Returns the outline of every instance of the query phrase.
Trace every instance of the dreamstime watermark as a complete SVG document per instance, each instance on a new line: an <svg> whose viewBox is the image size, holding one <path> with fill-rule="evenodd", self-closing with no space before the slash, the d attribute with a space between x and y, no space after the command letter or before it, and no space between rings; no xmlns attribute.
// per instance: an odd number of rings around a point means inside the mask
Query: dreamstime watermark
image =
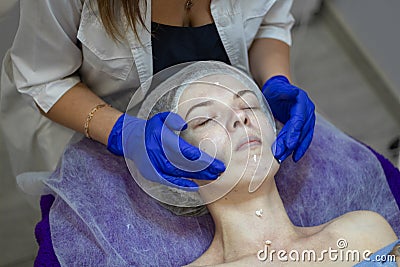
<svg viewBox="0 0 400 267"><path fill-rule="evenodd" d="M300 251L294 249L289 251L281 249L282 250L271 249L272 242L269 240L265 241L264 249L258 251L257 256L258 260L272 262L277 260L282 262L286 262L290 261L295 262L321 262L327 260L334 262L359 262L364 260L367 261L375 261L396 262L396 255L378 255L373 259L369 257L373 254L370 250L364 250L364 251L345 249L349 246L345 238L339 238L336 243L336 248L328 247L330 248L319 251L311 249L305 249Z"/></svg>

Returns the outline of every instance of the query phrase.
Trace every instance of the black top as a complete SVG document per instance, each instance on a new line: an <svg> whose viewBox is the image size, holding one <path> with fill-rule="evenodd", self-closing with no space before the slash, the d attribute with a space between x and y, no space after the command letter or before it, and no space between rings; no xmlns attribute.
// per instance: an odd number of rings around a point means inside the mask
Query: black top
<svg viewBox="0 0 400 267"><path fill-rule="evenodd" d="M163 69L180 63L192 61L211 60L221 61L230 64L229 59L218 33L217 29L214 23L209 24L197 27L183 27L166 25L152 22L152 42L153 64L153 73L155 74Z"/></svg>

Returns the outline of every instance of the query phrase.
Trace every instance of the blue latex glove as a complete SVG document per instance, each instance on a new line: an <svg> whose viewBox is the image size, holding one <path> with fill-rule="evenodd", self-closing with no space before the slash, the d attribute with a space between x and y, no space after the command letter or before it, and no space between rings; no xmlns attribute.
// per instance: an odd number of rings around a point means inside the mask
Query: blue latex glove
<svg viewBox="0 0 400 267"><path fill-rule="evenodd" d="M147 121L124 114L117 120L109 136L107 146L108 150L117 155L125 156L133 161L143 177L151 181L169 185L180 186L196 190L198 187L196 183L184 178L191 178L207 180L212 180L218 178L219 174L226 170L223 162L213 158L198 148L191 145L174 133L173 130L178 131L184 130L188 127L186 123L177 113L167 112L157 114Z"/></svg>
<svg viewBox="0 0 400 267"><path fill-rule="evenodd" d="M293 153L292 159L296 162L303 156L311 143L314 131L315 121L315 107L305 91L291 84L285 76L279 75L271 78L266 82L262 88L263 94L267 100L276 119L285 124L278 136L273 146L276 145L274 153L275 157L281 162L286 159L289 155Z"/></svg>

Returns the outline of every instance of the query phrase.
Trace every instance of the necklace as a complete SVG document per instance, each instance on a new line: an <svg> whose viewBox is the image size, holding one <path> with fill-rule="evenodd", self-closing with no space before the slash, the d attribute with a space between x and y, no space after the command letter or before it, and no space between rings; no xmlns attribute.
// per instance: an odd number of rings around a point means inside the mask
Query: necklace
<svg viewBox="0 0 400 267"><path fill-rule="evenodd" d="M190 10L193 5L193 4L192 0L186 0L185 5L185 10L188 11Z"/></svg>

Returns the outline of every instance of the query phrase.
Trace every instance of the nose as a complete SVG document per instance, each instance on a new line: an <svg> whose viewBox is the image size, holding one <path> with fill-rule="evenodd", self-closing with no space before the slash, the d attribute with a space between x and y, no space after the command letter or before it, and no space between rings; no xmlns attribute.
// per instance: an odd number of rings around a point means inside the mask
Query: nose
<svg viewBox="0 0 400 267"><path fill-rule="evenodd" d="M230 129L227 130L234 131L241 127L246 126L250 126L251 122L250 123L250 118L245 110L234 110L236 111L232 111L232 117L231 121L228 126L229 126Z"/></svg>

